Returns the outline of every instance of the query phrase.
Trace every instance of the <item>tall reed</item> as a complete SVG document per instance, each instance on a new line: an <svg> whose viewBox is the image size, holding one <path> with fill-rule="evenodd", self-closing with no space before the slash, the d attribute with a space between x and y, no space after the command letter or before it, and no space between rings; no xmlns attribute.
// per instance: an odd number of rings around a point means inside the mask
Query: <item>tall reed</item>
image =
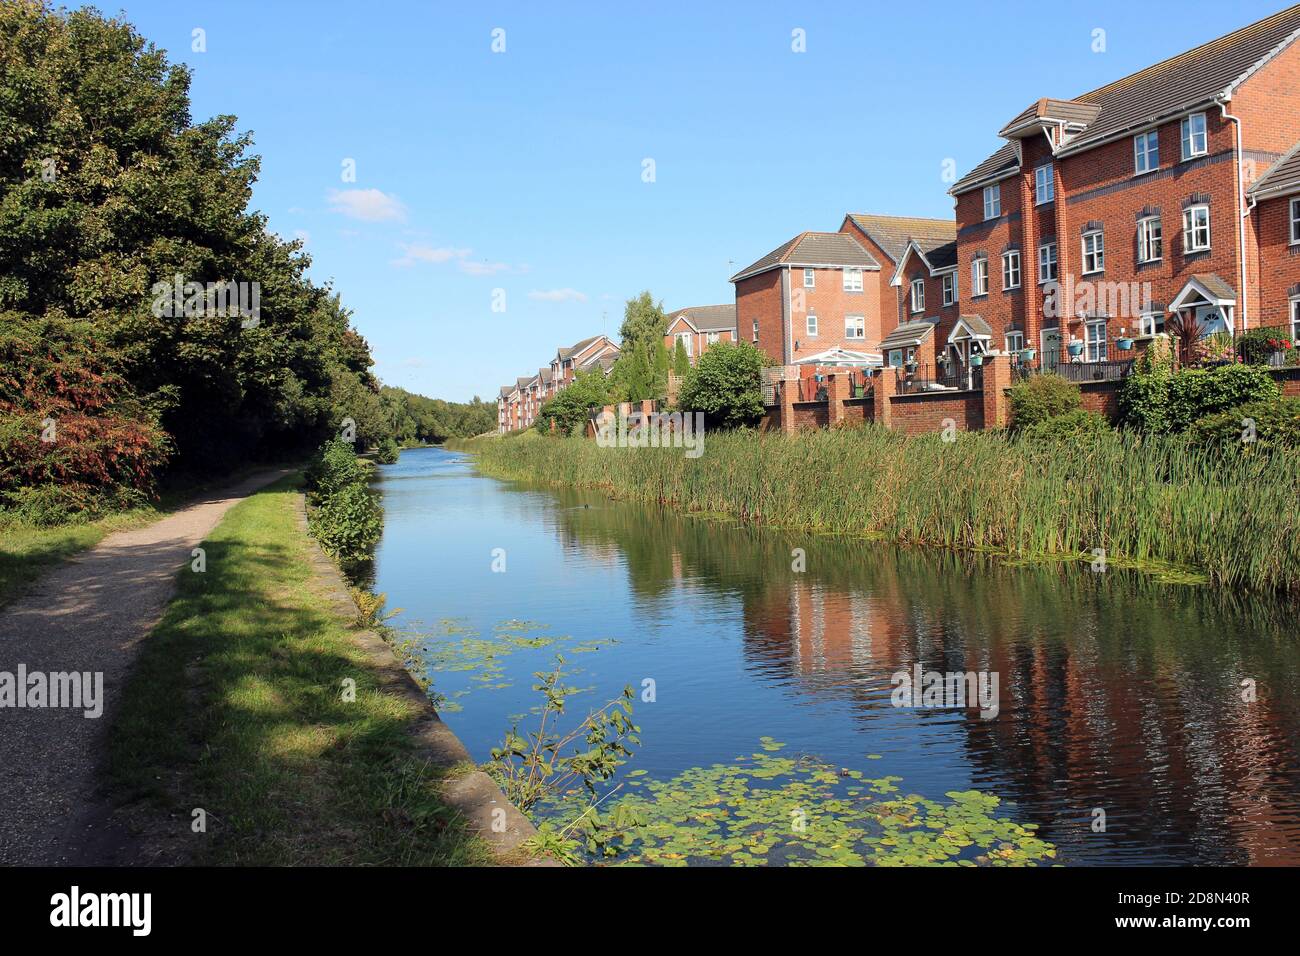
<svg viewBox="0 0 1300 956"><path fill-rule="evenodd" d="M682 510L722 513L808 531L876 535L903 543L963 549L986 549L1011 555L1080 555L1104 548L1107 558L1193 569L1222 585L1244 589L1300 591L1300 453L1248 454L1197 448L1176 437L1107 433L1075 443L1048 445L1012 440L999 433L968 433L946 443L938 435L913 437L870 426L852 429L808 431L793 437L742 432L708 434L702 457L689 459L681 449L604 448L582 439L505 439L469 443L484 473L498 477L607 489L618 497L657 502Z"/></svg>

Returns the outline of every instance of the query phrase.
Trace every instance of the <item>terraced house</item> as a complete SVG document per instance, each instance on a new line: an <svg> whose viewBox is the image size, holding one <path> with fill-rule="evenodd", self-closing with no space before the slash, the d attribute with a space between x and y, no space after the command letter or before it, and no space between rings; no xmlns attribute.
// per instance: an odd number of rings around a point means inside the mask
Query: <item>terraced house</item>
<svg viewBox="0 0 1300 956"><path fill-rule="evenodd" d="M951 187L956 207L956 258L913 250L914 264L899 278L926 301L913 315L927 315L932 278L943 282L955 264L951 286L955 311L935 322L936 358L961 366L976 351L1033 349L1046 368L1071 360L1098 363L1118 358L1117 340L1140 338L1182 322L1204 335L1293 322L1300 313L1300 272L1296 150L1300 127L1300 5L1098 89L1069 99L1038 98L999 130L1005 144Z"/></svg>
<svg viewBox="0 0 1300 956"><path fill-rule="evenodd" d="M548 366L539 369L535 375L517 379L515 384L501 387L498 396L498 432L503 433L531 427L545 402L571 383L578 373L597 369L607 374L619 355L619 345L603 334L586 338L571 346L559 348Z"/></svg>

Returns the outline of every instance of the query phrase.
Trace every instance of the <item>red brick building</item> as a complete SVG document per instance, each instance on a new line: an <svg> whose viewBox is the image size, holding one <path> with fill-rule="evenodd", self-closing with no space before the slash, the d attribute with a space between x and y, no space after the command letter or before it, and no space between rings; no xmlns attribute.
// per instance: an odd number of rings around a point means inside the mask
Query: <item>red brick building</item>
<svg viewBox="0 0 1300 956"><path fill-rule="evenodd" d="M929 311L916 312L911 285L901 280L897 270L916 250L939 269L955 270L955 252L956 224L951 220L850 213L845 218L840 231L854 236L883 266L877 276L880 287L881 317L881 336L888 335L897 325L910 321L918 314L936 315L942 299L942 278L928 283L925 292L925 306Z"/></svg>
<svg viewBox="0 0 1300 956"><path fill-rule="evenodd" d="M1300 340L1300 144L1299 142L1249 187L1248 198L1251 209L1251 224L1258 249L1258 325L1270 327L1284 327L1292 341Z"/></svg>
<svg viewBox="0 0 1300 956"><path fill-rule="evenodd" d="M855 236L845 233L803 232L733 276L737 335L754 343L780 364L818 366L821 359L834 355L837 364L880 365L880 358L873 348L882 335L880 263Z"/></svg>
<svg viewBox="0 0 1300 956"><path fill-rule="evenodd" d="M1278 323L1290 301L1284 293L1300 281L1300 259L1292 254L1286 197L1275 189L1247 195L1256 175L1278 165L1300 137L1300 5L1074 99L1038 99L999 131L1006 143L949 190L956 202L955 295L970 322L937 323L937 348L958 364L972 351L1030 348L1045 367L1070 359L1073 340L1084 362L1115 359L1116 340L1154 334L1173 320L1195 321L1203 335Z"/></svg>
<svg viewBox="0 0 1300 956"><path fill-rule="evenodd" d="M668 315L664 343L671 355L679 341L683 345L692 365L709 346L718 342L738 342L736 327L736 308L734 304L722 304L681 309Z"/></svg>

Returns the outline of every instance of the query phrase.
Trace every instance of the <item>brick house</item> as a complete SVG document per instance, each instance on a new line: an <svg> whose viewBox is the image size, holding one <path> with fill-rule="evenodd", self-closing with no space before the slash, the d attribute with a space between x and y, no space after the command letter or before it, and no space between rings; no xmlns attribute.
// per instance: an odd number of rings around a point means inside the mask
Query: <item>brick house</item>
<svg viewBox="0 0 1300 956"><path fill-rule="evenodd" d="M1258 324L1267 327L1285 327L1292 341L1300 340L1300 143L1297 143L1280 159L1249 187L1248 195L1251 211L1251 222L1258 249Z"/></svg>
<svg viewBox="0 0 1300 956"><path fill-rule="evenodd" d="M558 349L555 357L551 362L552 384L550 394L554 394L573 382L578 371L602 366L602 359L611 355L617 357L620 347L604 334L585 338L571 347Z"/></svg>
<svg viewBox="0 0 1300 956"><path fill-rule="evenodd" d="M668 315L664 343L671 355L678 342L682 343L692 364L711 345L721 341L738 342L736 327L736 307L733 303L685 308Z"/></svg>
<svg viewBox="0 0 1300 956"><path fill-rule="evenodd" d="M881 339L880 262L853 236L846 233L803 232L734 275L737 335L748 339L781 365L802 365L810 369L850 365L862 368L878 366L882 359L870 349Z"/></svg>
<svg viewBox="0 0 1300 956"><path fill-rule="evenodd" d="M955 250L956 226L953 220L851 213L846 215L840 231L854 236L884 266L877 276L880 287L881 317L881 335L886 336L898 325L913 320L911 285L899 280L898 269L915 249L928 259L955 268ZM943 295L938 287L944 281L936 278L925 290L925 303L933 316Z"/></svg>
<svg viewBox="0 0 1300 956"><path fill-rule="evenodd" d="M1279 294L1300 280L1289 242L1280 256L1271 236L1287 206L1269 191L1252 216L1246 190L1255 172L1277 165L1300 137L1300 5L1295 7L1074 99L1038 99L999 131L1006 143L953 186L957 227L954 288L962 313L973 320L938 329L937 348L959 367L972 351L1037 349L1044 368L1070 360L1069 342L1077 341L1083 362L1116 359L1116 339L1142 337L1165 329L1167 321L1195 319L1202 333L1238 333L1278 315ZM1269 288L1260 287L1261 242L1271 252Z"/></svg>

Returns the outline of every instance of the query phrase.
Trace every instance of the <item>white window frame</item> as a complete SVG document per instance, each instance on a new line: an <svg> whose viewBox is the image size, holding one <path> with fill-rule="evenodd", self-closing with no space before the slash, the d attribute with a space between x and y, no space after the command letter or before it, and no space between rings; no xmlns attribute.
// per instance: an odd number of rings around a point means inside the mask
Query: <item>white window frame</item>
<svg viewBox="0 0 1300 956"><path fill-rule="evenodd" d="M1042 243L1038 249L1039 274L1038 281L1040 285L1057 281L1058 275L1058 255L1057 242Z"/></svg>
<svg viewBox="0 0 1300 956"><path fill-rule="evenodd" d="M892 349L888 352L887 359L887 363L890 368L899 368L903 366L904 362L904 349Z"/></svg>
<svg viewBox="0 0 1300 956"><path fill-rule="evenodd" d="M758 320L754 320L752 327L752 342L759 342L759 324Z"/></svg>
<svg viewBox="0 0 1300 956"><path fill-rule="evenodd" d="M1141 175L1158 170L1160 165L1159 150L1159 137L1158 130L1151 130L1146 132L1137 134L1134 138L1134 163L1135 175Z"/></svg>
<svg viewBox="0 0 1300 956"><path fill-rule="evenodd" d="M1005 339L1006 352L1010 354L1018 353L1024 349L1024 344L1025 340L1023 331L1011 331L1006 334Z"/></svg>
<svg viewBox="0 0 1300 956"><path fill-rule="evenodd" d="M978 257L972 260L971 268L972 278L972 298L988 294L989 277L988 262L987 257Z"/></svg>
<svg viewBox="0 0 1300 956"><path fill-rule="evenodd" d="M1035 168L1035 205L1044 205L1054 201L1054 167L1053 163L1048 163Z"/></svg>
<svg viewBox="0 0 1300 956"><path fill-rule="evenodd" d="M1159 262L1163 260L1163 230L1162 217L1158 215L1151 215L1138 221L1138 262L1144 264Z"/></svg>
<svg viewBox="0 0 1300 956"><path fill-rule="evenodd" d="M1105 271L1105 254L1104 231L1100 230L1093 230L1083 234L1082 239L1082 274L1087 275L1098 274ZM1091 252L1089 248L1089 240L1095 240ZM1089 258L1092 258L1092 268L1089 268Z"/></svg>
<svg viewBox="0 0 1300 956"><path fill-rule="evenodd" d="M1021 288L1022 282L1022 264L1020 250L1010 250L1002 255L1003 291L1008 291Z"/></svg>
<svg viewBox="0 0 1300 956"><path fill-rule="evenodd" d="M957 273L954 271L943 275L941 280L942 288L942 300L944 307L956 304L958 300Z"/></svg>
<svg viewBox="0 0 1300 956"><path fill-rule="evenodd" d="M984 221L1001 217L1001 204L1000 183L996 183L989 186L984 187L983 193L984 211Z"/></svg>
<svg viewBox="0 0 1300 956"><path fill-rule="evenodd" d="M1085 328L1085 339L1086 345L1085 354L1088 362L1095 362L1106 361L1107 355L1107 345L1106 324L1104 320L1086 322ZM1099 334L1095 339L1093 334L1099 330Z"/></svg>
<svg viewBox="0 0 1300 956"><path fill-rule="evenodd" d="M684 343L685 352L689 358L693 355L693 341L694 335L688 331L686 332L680 332L675 334L676 341Z"/></svg>
<svg viewBox="0 0 1300 956"><path fill-rule="evenodd" d="M810 268L805 268L803 271L803 287L806 289L815 289L815 270Z"/></svg>
<svg viewBox="0 0 1300 956"><path fill-rule="evenodd" d="M843 270L842 283L842 290L846 292L859 292L863 291L863 272L861 268L855 267L847 267Z"/></svg>
<svg viewBox="0 0 1300 956"><path fill-rule="evenodd" d="M806 316L806 333L807 337L818 337L818 317L811 309Z"/></svg>
<svg viewBox="0 0 1300 956"><path fill-rule="evenodd" d="M1289 203L1290 217L1290 245L1300 245L1300 198L1292 198Z"/></svg>
<svg viewBox="0 0 1300 956"><path fill-rule="evenodd" d="M1208 154L1208 133L1207 114L1202 112L1189 115L1183 119L1180 125L1181 133L1182 157L1184 161ZM1198 132L1195 128L1198 124L1200 128Z"/></svg>
<svg viewBox="0 0 1300 956"><path fill-rule="evenodd" d="M1300 296L1295 296L1290 298L1290 325L1292 334L1293 342L1300 341Z"/></svg>
<svg viewBox="0 0 1300 956"><path fill-rule="evenodd" d="M865 340L865 316L861 314L845 314L845 338L855 340Z"/></svg>
<svg viewBox="0 0 1300 956"><path fill-rule="evenodd" d="M925 309L925 287L924 278L913 279L910 285L910 310L912 314L923 313Z"/></svg>
<svg viewBox="0 0 1300 956"><path fill-rule="evenodd" d="M706 335L706 343L710 345L713 344L717 344L721 339L719 332L708 332Z"/></svg>
<svg viewBox="0 0 1300 956"><path fill-rule="evenodd" d="M1163 331L1164 325L1164 314L1161 312L1148 312L1140 314L1139 321L1139 334L1145 337L1152 336Z"/></svg>
<svg viewBox="0 0 1300 956"><path fill-rule="evenodd" d="M1204 204L1188 207L1183 213L1184 225L1184 252L1189 254L1211 251L1211 219L1209 206ZM1203 223L1198 221L1200 212L1204 214ZM1203 241L1199 238L1203 232Z"/></svg>

